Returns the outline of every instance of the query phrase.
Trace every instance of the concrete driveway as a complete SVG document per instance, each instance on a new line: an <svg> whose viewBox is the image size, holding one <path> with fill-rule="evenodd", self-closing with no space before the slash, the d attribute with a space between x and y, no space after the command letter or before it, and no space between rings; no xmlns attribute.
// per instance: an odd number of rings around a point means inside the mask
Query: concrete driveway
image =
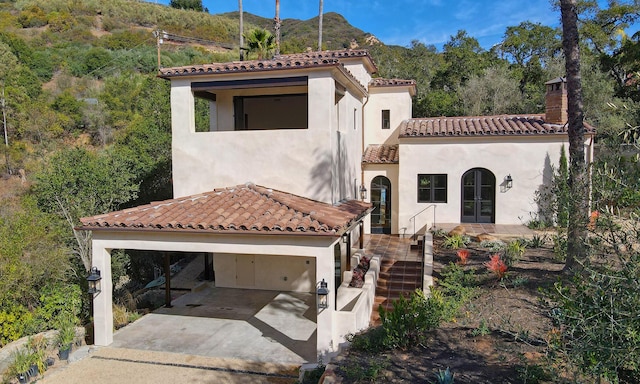
<svg viewBox="0 0 640 384"><path fill-rule="evenodd" d="M251 361L299 364L316 360L316 320L315 297L310 293L300 293L208 287L200 291L183 295L174 300L172 308L161 308L116 332L111 347L172 352L214 357L233 358Z"/></svg>
<svg viewBox="0 0 640 384"><path fill-rule="evenodd" d="M95 383L138 382L276 383L294 383L299 365L316 361L316 319L315 296L310 293L300 293L207 287L202 290L185 294L175 299L172 308L161 308L116 332L111 346L98 348L81 360L54 370L42 380L46 383L91 382Z"/></svg>

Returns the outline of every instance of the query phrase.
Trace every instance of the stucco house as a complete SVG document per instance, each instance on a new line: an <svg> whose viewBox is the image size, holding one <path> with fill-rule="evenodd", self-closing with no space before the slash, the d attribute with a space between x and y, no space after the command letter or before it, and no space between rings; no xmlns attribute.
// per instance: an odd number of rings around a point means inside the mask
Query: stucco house
<svg viewBox="0 0 640 384"><path fill-rule="evenodd" d="M562 78L547 83L547 113L538 115L470 117L412 118L411 100L417 91L414 80L374 78L376 66L366 49L283 55L267 60L207 64L162 69L159 76L171 82L173 182L174 199L83 219L83 229L93 231L93 264L102 272L103 289L94 299L95 341L99 346L112 343L111 249L128 249L201 252L207 255L216 274L216 286L237 288L315 293L323 279L329 291L327 307L317 312L315 342L319 357L336 350L347 334L365 327L361 321L349 321L338 303L338 289L344 272L349 270L352 251L362 248L364 233L387 233L407 236L441 223L482 222L501 224L522 223L537 213L534 192L550 180L551 165L558 162L562 145L567 143L566 114L566 84ZM589 161L593 152L593 129L587 126L586 151ZM369 319L370 306L360 318Z"/></svg>

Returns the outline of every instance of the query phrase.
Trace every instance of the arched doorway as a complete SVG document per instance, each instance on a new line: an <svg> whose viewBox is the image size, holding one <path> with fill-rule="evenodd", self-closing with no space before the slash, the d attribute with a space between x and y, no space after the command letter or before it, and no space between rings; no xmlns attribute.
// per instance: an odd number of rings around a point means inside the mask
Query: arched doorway
<svg viewBox="0 0 640 384"><path fill-rule="evenodd" d="M370 189L371 193L371 202L373 206L373 210L371 214L371 233L378 233L391 234L391 184L388 178L381 176L377 176L372 180Z"/></svg>
<svg viewBox="0 0 640 384"><path fill-rule="evenodd" d="M496 180L494 174L489 170L482 168L474 168L464 173L461 180L462 198L462 203L461 222L466 223L495 223L495 200Z"/></svg>

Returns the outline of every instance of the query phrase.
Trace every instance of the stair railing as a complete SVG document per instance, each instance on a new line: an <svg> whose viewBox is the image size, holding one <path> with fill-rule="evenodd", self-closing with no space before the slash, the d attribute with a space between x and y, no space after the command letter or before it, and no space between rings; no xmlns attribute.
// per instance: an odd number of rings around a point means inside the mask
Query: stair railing
<svg viewBox="0 0 640 384"><path fill-rule="evenodd" d="M435 204L430 204L419 212L412 216L409 220L410 222L413 221L413 231L412 238L411 236L412 241L416 241L417 237L416 228L416 218L421 214L427 210L431 208L433 208L433 220L432 225L435 226L436 222L436 211L437 205Z"/></svg>

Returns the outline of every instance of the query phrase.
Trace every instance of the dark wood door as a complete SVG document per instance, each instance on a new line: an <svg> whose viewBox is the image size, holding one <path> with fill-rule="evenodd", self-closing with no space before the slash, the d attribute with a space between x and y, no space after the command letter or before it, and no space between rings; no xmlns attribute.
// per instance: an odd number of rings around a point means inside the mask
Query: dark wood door
<svg viewBox="0 0 640 384"><path fill-rule="evenodd" d="M371 187L371 202L373 206L373 210L371 214L371 233L376 234L382 233L387 234L391 234L391 184L388 178L381 176L377 176L372 180Z"/></svg>
<svg viewBox="0 0 640 384"><path fill-rule="evenodd" d="M477 168L467 171L462 178L462 207L461 222L466 223L495 223L495 177L492 172L485 169Z"/></svg>

